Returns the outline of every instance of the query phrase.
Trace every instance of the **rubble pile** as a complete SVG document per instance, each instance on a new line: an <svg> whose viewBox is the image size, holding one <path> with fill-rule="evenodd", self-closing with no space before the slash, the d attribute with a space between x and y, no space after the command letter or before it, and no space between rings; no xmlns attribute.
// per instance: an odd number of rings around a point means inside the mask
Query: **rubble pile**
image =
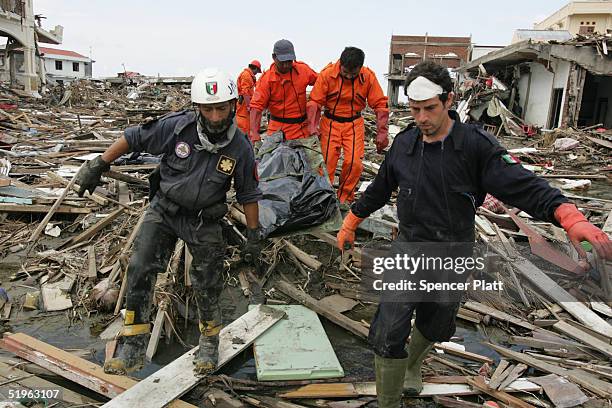
<svg viewBox="0 0 612 408"><path fill-rule="evenodd" d="M115 162L94 194L79 198L72 178L84 161L105 150L128 126L189 105L187 84L143 79L136 83L77 82L65 87L54 87L43 100L27 99L1 88L0 98L0 268L6 272L0 293L0 314L6 324L23 328L23 322L63 313L72 325L97 321L91 335L111 342L122 324L121 312L128 258L148 201L148 174L157 166L157 158L135 154ZM438 344L425 361L425 389L419 399L406 399L407 405L423 406L425 397L443 406L472 406L496 399L509 406L571 406L584 403L602 407L612 396L611 340L610 266L589 251L591 271L586 275L577 272L583 267L561 229L514 212L492 198L493 206L480 207L476 218L478 241L490 265L485 272L504 283L506 289L495 296L470 290L457 314L461 329L450 342ZM239 250L245 217L240 206L234 203L223 222L229 245L224 264L225 295L231 299L229 323L244 313L247 303L259 303L265 297L267 305L301 304L342 328L351 339L338 347L341 337L328 335L345 372L342 378L258 381L225 368L210 377L162 382L158 379L192 375L180 358L138 384L142 393L154 395L162 387L180 383L187 388L175 391L170 401L192 388L177 405L191 403L269 406L281 407L291 401L304 405L362 407L376 400L371 354L364 339L378 299L361 290L361 282L371 278L361 267L365 248L385 248L397 233L396 196L389 203L361 224L356 248L339 253L332 234L318 232L270 240L262 253L263 269L258 272L240 263ZM482 77L464 89L463 99L469 102L463 113L478 121L485 115L499 125L494 131L520 162L553 181L586 179L605 184L610 173L611 133L601 129L563 129L529 135L512 110L512 90L496 78ZM179 240L166 272L157 278L151 356L155 356L160 338L179 343L183 352L194 345L188 333L195 330L195 312L188 274L190 253ZM137 383L131 379L102 376L92 363L18 332L0 340L1 346L53 373L90 388L108 399L128 394ZM590 221L612 234L612 199L570 195ZM370 183L383 159L368 138L360 192ZM405 109L391 114L390 137L414 122ZM375 135L375 116L364 111L367 137ZM291 355L292 348L281 349L281 360ZM533 240L546 243L545 248L529 245ZM35 372L27 363L22 370ZM244 351L252 339L241 343Z"/></svg>

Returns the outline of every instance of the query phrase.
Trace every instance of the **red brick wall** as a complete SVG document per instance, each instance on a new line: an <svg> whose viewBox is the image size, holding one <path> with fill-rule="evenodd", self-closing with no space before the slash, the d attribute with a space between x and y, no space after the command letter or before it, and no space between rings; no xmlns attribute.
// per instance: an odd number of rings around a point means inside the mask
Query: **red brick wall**
<svg viewBox="0 0 612 408"><path fill-rule="evenodd" d="M432 59L444 66L451 68L455 68L460 66L462 62L467 62L470 49L471 37L427 37L427 45L423 44L413 45L415 44L397 44L396 41L417 42L425 42L425 36L392 36L392 40L391 53L404 55L407 53L414 53L419 55L419 57L405 57L404 67L414 65L422 60L423 53L425 52L425 59ZM434 58L434 55L442 55L452 53L456 54L459 58ZM457 45L449 45L452 43L457 43Z"/></svg>

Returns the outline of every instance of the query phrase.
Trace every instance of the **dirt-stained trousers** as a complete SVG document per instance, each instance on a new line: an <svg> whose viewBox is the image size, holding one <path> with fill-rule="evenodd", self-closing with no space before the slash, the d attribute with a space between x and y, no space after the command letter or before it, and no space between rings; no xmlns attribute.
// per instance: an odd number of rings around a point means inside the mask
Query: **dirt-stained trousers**
<svg viewBox="0 0 612 408"><path fill-rule="evenodd" d="M127 272L126 311L133 311L133 321L126 316L125 325L149 323L152 300L157 274L165 272L178 238L185 242L193 258L189 272L197 304L200 321L222 321L218 301L222 286L221 271L225 245L222 235L222 229L218 222L209 222L201 223L199 217L177 214L170 216L154 198L150 208L146 211L144 219L134 244L134 249Z"/></svg>

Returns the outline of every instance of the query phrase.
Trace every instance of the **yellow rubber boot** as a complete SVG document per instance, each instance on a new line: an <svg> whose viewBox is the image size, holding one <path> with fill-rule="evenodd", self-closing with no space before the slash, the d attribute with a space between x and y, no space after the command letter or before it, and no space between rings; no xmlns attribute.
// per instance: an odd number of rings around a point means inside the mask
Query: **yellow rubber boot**
<svg viewBox="0 0 612 408"><path fill-rule="evenodd" d="M214 319L210 321L200 322L199 326L200 328L199 348L193 360L195 374L206 375L216 371L218 360L218 354L219 334L223 325Z"/></svg>
<svg viewBox="0 0 612 408"><path fill-rule="evenodd" d="M146 324L124 325L117 339L117 347L114 357L104 363L104 372L108 374L123 375L142 369L144 362L145 352L150 336L150 324Z"/></svg>

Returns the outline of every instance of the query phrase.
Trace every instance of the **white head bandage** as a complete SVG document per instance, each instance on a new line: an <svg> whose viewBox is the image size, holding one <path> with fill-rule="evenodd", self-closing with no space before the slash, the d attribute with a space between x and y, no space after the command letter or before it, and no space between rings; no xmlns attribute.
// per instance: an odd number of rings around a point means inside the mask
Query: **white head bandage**
<svg viewBox="0 0 612 408"><path fill-rule="evenodd" d="M444 93L443 88L439 85L422 76L418 76L417 78L412 81L409 85L407 89L407 96L411 99L415 101L421 101L429 99Z"/></svg>

